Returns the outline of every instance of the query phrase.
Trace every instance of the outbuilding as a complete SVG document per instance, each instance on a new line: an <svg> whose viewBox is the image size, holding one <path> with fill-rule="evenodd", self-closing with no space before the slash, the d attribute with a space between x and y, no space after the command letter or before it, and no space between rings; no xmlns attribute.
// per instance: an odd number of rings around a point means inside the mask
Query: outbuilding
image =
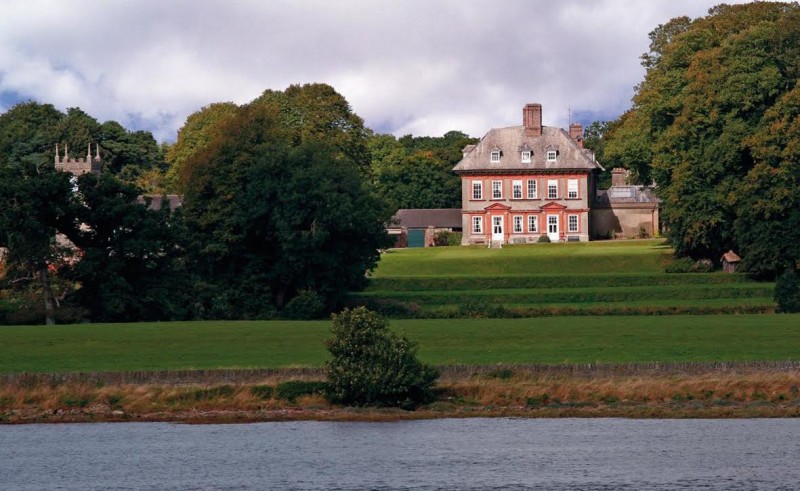
<svg viewBox="0 0 800 491"><path fill-rule="evenodd" d="M724 272L731 273L737 272L741 258L735 253L731 249L721 257L722 268Z"/></svg>
<svg viewBox="0 0 800 491"><path fill-rule="evenodd" d="M436 233L441 231L462 232L461 209L401 209L396 213L386 231L395 238L395 247L428 247L434 245L434 237Z"/></svg>

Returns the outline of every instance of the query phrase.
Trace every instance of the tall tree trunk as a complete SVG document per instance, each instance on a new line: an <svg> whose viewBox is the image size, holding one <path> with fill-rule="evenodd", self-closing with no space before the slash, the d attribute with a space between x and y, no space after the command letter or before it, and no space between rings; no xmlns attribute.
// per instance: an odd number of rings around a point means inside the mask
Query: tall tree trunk
<svg viewBox="0 0 800 491"><path fill-rule="evenodd" d="M47 325L55 325L55 307L54 296L47 263L43 262L40 265L39 270L40 280L42 289L45 308L46 322Z"/></svg>

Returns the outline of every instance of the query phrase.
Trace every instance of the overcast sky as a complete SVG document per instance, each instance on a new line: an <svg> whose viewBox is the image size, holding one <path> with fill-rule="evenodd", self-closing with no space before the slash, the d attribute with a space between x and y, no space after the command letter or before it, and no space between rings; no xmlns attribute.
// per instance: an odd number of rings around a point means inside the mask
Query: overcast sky
<svg viewBox="0 0 800 491"><path fill-rule="evenodd" d="M676 16L702 17L718 0L468 0L322 1L234 0L4 0L0 6L0 112L26 99L52 103L58 108L79 107L101 121L116 120L130 129L150 129L159 141L172 141L188 115L211 102L248 103L267 88L281 90L294 83L326 82L344 95L369 128L385 133L439 136L450 130L459 130L481 137L489 128L521 124L521 107L530 101L542 103L544 124L567 126L570 107L573 121L585 122L615 118L629 107L634 87L643 77L639 56L648 49L650 30Z"/></svg>

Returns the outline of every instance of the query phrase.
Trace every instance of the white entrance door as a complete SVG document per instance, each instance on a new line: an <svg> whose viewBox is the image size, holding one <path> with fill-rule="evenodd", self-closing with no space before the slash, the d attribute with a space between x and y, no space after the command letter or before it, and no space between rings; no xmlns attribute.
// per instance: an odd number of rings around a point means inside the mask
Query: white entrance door
<svg viewBox="0 0 800 491"><path fill-rule="evenodd" d="M492 216L492 241L504 241L503 224L503 216Z"/></svg>
<svg viewBox="0 0 800 491"><path fill-rule="evenodd" d="M559 219L558 215L547 215L547 234L552 242L557 242L559 239Z"/></svg>

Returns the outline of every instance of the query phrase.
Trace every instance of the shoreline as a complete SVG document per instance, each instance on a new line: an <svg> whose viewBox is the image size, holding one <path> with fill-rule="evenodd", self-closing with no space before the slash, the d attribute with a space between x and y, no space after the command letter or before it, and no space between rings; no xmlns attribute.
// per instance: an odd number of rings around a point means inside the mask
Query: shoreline
<svg viewBox="0 0 800 491"><path fill-rule="evenodd" d="M329 404L319 392L319 372L315 370L271 370L267 375L248 371L238 380L230 375L235 371L221 371L215 375L205 372L171 380L160 377L136 376L142 380L134 383L117 374L115 383L85 374L56 378L52 375L5 377L0 388L0 424L80 423L103 422L168 422L194 424L240 423L286 421L397 421L450 418L609 418L662 419L687 418L800 418L800 369L784 365L765 366L724 364L715 369L695 370L670 365L663 371L627 369L623 366L562 367L558 369L540 370L522 366L467 368L445 371L436 386L437 400L415 410L340 407ZM283 386L293 386L289 392Z"/></svg>

